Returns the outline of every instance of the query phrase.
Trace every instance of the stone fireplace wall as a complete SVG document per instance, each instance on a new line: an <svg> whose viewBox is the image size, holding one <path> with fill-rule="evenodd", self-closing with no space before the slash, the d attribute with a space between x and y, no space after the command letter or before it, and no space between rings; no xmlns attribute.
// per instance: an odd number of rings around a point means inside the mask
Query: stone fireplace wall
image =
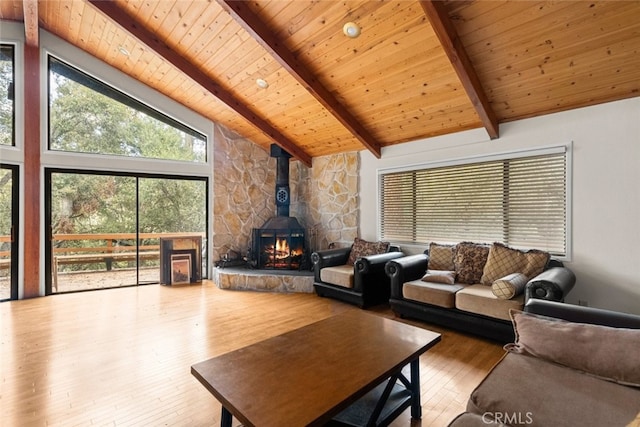
<svg viewBox="0 0 640 427"><path fill-rule="evenodd" d="M357 151L334 155L317 157L313 159L313 169L308 169L299 162L292 163L291 176L295 176L296 188L292 187L292 195L297 195L297 200L292 197L291 214L304 219L303 225L308 229L309 247L313 250L327 249L331 246L340 247L345 247L350 245L358 234L359 220L359 157Z"/></svg>
<svg viewBox="0 0 640 427"><path fill-rule="evenodd" d="M275 215L276 210L274 197L276 160L270 157L268 152L258 145L240 136L220 125L216 125L214 133L214 183L213 212L212 261L218 261L231 250L245 257L251 244L251 230L261 226L270 218Z"/></svg>
<svg viewBox="0 0 640 427"><path fill-rule="evenodd" d="M270 218L277 214L274 200L276 159L270 157L266 150L220 125L216 125L214 136L214 183L213 216L212 261L217 261L230 251L245 256L251 244L251 229L260 227ZM290 163L290 216L295 217L307 231L307 248L314 250L325 249L332 245L338 247L350 245L358 234L359 158L356 152L313 158L313 168L309 169L300 162L293 159Z"/></svg>

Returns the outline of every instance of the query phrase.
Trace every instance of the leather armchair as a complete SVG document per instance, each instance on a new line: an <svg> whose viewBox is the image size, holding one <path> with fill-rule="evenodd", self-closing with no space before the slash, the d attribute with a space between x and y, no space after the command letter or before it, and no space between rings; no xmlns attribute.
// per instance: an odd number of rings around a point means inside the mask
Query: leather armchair
<svg viewBox="0 0 640 427"><path fill-rule="evenodd" d="M325 250L312 253L311 258L314 270L314 286L316 293L320 296L334 298L364 308L383 303L388 303L390 290L389 279L384 270L385 264L390 260L404 256L399 247L391 245L386 253L366 256L358 258L352 267L347 264L352 247Z"/></svg>

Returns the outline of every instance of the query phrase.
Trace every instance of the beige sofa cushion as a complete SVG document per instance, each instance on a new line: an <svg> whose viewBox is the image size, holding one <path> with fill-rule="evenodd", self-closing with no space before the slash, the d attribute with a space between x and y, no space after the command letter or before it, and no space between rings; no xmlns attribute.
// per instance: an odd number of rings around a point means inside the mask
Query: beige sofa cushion
<svg viewBox="0 0 640 427"><path fill-rule="evenodd" d="M516 342L505 347L508 351L531 355L597 376L604 379L640 388L640 329L617 328L597 325L570 322L514 310L511 314L516 335Z"/></svg>
<svg viewBox="0 0 640 427"><path fill-rule="evenodd" d="M455 293L464 288L464 285L458 284L445 284L429 282L425 282L421 280L415 280L404 283L402 288L403 296L406 299L425 303L447 308L455 308Z"/></svg>
<svg viewBox="0 0 640 427"><path fill-rule="evenodd" d="M321 281L327 283L348 288L353 288L354 284L354 265L340 265L342 266L325 267L320 270L320 277Z"/></svg>
<svg viewBox="0 0 640 427"><path fill-rule="evenodd" d="M468 286L456 293L455 307L463 311L470 312L504 320L511 320L509 313L509 309L521 310L524 305L524 295L517 296L512 299L500 299L493 294L491 287L479 284Z"/></svg>
<svg viewBox="0 0 640 427"><path fill-rule="evenodd" d="M588 426L625 426L633 420L640 407L640 390L600 379L577 371L530 356L508 353L493 369L477 388L473 391L467 404L467 411L481 415L488 412L507 414L520 414L521 420L530 422L523 424L531 427L542 426L565 427ZM513 422L509 425L521 425Z"/></svg>
<svg viewBox="0 0 640 427"><path fill-rule="evenodd" d="M522 251L514 249L500 243L493 243L490 248L486 263L483 268L483 272L479 283L487 285L491 285L495 280L513 273L522 273L529 279L530 279L541 273L549 260L549 254L543 251L537 250Z"/></svg>

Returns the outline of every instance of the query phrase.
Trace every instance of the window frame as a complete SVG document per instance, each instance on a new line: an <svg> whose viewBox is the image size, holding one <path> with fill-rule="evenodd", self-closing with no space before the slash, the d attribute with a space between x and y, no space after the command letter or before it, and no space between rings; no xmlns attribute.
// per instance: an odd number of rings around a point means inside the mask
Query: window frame
<svg viewBox="0 0 640 427"><path fill-rule="evenodd" d="M12 59L11 57L12 68L11 70L12 78L8 91L12 91L11 134L11 144L3 144L2 147L9 148L15 148L17 143L16 130L16 126L17 120L16 116L17 108L17 84L16 73L17 63L16 59L17 55L17 45L14 43L0 41L0 47L5 48L11 48Z"/></svg>
<svg viewBox="0 0 640 427"><path fill-rule="evenodd" d="M572 255L572 142L564 144L540 147L536 148L508 151L485 155L478 155L445 160L412 164L399 167L379 168L377 174L376 226L378 239L384 240L382 221L383 202L382 197L382 179L384 175L406 172L412 172L420 170L471 165L481 163L557 154L564 153L566 162L565 189L565 255L553 255L556 260L571 261ZM429 242L413 241L415 242L393 242L404 245L424 249ZM458 243L453 241L448 242L444 241L440 243Z"/></svg>
<svg viewBox="0 0 640 427"><path fill-rule="evenodd" d="M56 55L49 53L45 57L46 67L47 121L48 125L46 143L46 151L54 153L64 153L105 157L128 158L134 158L155 161L177 162L182 164L197 165L207 164L211 155L207 135L187 125L165 113L158 108L152 106L148 103L143 102L121 90L116 86L97 77L60 58ZM111 100L111 101L143 114L147 117L164 124L186 135L197 139L203 142L205 147L204 160L187 160L138 156L130 156L125 153L108 153L85 151L76 151L52 148L51 143L51 73L59 75Z"/></svg>

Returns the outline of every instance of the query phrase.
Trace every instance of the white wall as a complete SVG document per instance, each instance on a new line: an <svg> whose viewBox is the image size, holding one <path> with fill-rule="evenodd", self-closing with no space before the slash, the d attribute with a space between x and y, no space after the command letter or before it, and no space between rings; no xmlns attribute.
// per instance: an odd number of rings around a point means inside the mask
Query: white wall
<svg viewBox="0 0 640 427"><path fill-rule="evenodd" d="M577 277L576 285L567 298L567 302L585 301L591 306L640 314L640 98L636 98L503 124L500 128L500 139L491 141L483 129L474 130L397 145L383 149L382 158L377 159L367 151L361 152L360 234L363 239L378 240L377 207L377 169L463 158L472 156L573 143L572 210L572 255L565 264L575 272ZM406 252L419 252L425 248L403 247Z"/></svg>

